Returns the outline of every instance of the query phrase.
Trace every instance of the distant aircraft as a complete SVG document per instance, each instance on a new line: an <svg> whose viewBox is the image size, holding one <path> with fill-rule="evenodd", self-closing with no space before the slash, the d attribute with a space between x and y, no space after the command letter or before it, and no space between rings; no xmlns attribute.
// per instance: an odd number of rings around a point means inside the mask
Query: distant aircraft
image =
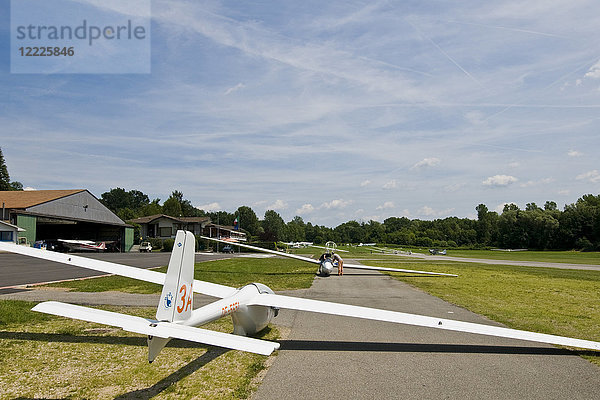
<svg viewBox="0 0 600 400"><path fill-rule="evenodd" d="M61 239L57 239L63 246L67 247L69 251L96 251L98 252L106 250L106 242L96 242L89 240L75 240Z"/></svg>
<svg viewBox="0 0 600 400"><path fill-rule="evenodd" d="M446 250L444 249L445 250L434 249L430 249L429 251L431 255L446 255Z"/></svg>
<svg viewBox="0 0 600 400"><path fill-rule="evenodd" d="M288 253L284 253L236 242L228 242L226 243L246 248L267 253L275 254L280 256L297 259L319 265L317 273L321 276L330 276L336 266L331 257L335 242L327 242L331 244L325 246L327 252L324 254L329 255L320 260L318 260L302 256ZM455 277L458 275L452 274L405 269L381 267L377 267L355 264L343 263L344 268L370 270L397 272L413 273L430 275L451 276ZM223 241L219 239L201 236L202 239L223 243Z"/></svg>
<svg viewBox="0 0 600 400"><path fill-rule="evenodd" d="M313 245L313 243L311 242L295 242L291 241L293 242L280 242L287 246L298 249L299 248L306 248Z"/></svg>
<svg viewBox="0 0 600 400"><path fill-rule="evenodd" d="M142 280L163 285L155 319L145 318L54 301L42 302L35 306L33 310L50 314L119 327L125 330L148 336L148 359L151 363L170 339L176 338L267 355L280 347L279 343L239 336L253 334L264 329L281 308L360 318L448 330L519 339L596 350L600 350L600 342L558 336L412 314L274 294L267 286L257 283L249 284L238 289L226 286L193 279L194 267L195 237L191 232L178 231L166 275L156 271L137 268L103 261L27 247L0 241L0 250L11 252ZM195 327L231 314L234 327L234 335L207 330ZM214 302L193 310L193 291L220 299Z"/></svg>
<svg viewBox="0 0 600 400"><path fill-rule="evenodd" d="M325 247L321 246L312 245L311 247L322 249L326 249L326 253L339 252L348 252L347 250L339 249L338 250L337 245L336 243L332 241L328 241L327 243L326 241Z"/></svg>

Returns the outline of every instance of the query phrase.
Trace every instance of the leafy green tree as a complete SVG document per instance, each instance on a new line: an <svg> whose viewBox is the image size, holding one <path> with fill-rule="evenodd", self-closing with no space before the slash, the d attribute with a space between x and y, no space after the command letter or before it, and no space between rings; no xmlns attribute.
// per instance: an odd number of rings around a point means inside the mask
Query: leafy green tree
<svg viewBox="0 0 600 400"><path fill-rule="evenodd" d="M6 191L13 190L13 189L10 184L10 177L8 171L2 152L1 147L0 150L0 190L2 191Z"/></svg>
<svg viewBox="0 0 600 400"><path fill-rule="evenodd" d="M156 198L149 203L141 207L139 216L147 216L159 214L162 214L163 212L162 206L160 204L160 199Z"/></svg>
<svg viewBox="0 0 600 400"><path fill-rule="evenodd" d="M128 220L147 215L153 215L144 212L146 207L150 204L148 196L139 190L133 190L127 191L124 189L118 187L102 194L100 200L103 204L116 214L123 220Z"/></svg>
<svg viewBox="0 0 600 400"><path fill-rule="evenodd" d="M11 189L11 190L18 191L23 191L23 185L21 182L17 181L13 181L10 183Z"/></svg>
<svg viewBox="0 0 600 400"><path fill-rule="evenodd" d="M177 217L184 217L180 199L172 195L163 203L163 213L170 216Z"/></svg>
<svg viewBox="0 0 600 400"><path fill-rule="evenodd" d="M287 240L292 241L306 241L306 235L305 228L306 230L306 225L303 220L300 216L295 216L292 220L287 223Z"/></svg>
<svg viewBox="0 0 600 400"><path fill-rule="evenodd" d="M385 219L383 224L385 228L387 233L390 233L402 230L403 229L409 229L411 225L411 221L405 217L397 218L399 217L390 217Z"/></svg>
<svg viewBox="0 0 600 400"><path fill-rule="evenodd" d="M260 226L259 220L254 211L248 206L240 206L237 210L236 215L239 219L240 228L248 232L250 236L258 236L258 230Z"/></svg>
<svg viewBox="0 0 600 400"><path fill-rule="evenodd" d="M235 215L231 213L224 211L218 211L216 212L211 212L207 214L211 219L212 222L223 226L233 226L235 217Z"/></svg>
<svg viewBox="0 0 600 400"><path fill-rule="evenodd" d="M167 200L163 206L165 208L168 200L173 199L169 205L167 209L170 212L177 212L180 208L180 216L191 217L199 216L198 214L198 210L193 206L189 200L184 199L184 196L182 192L175 190ZM165 214L175 216L177 215L168 214L165 210ZM179 203L178 207L175 202Z"/></svg>
<svg viewBox="0 0 600 400"><path fill-rule="evenodd" d="M286 226L284 221L280 215L276 211L272 210L267 210L261 223L264 230L264 232L261 236L261 240L270 241L281 241L285 240L286 230Z"/></svg>
<svg viewBox="0 0 600 400"><path fill-rule="evenodd" d="M377 221L371 220L367 223L362 225L365 232L365 241L368 242L384 243L387 242L386 235L385 226L381 223Z"/></svg>

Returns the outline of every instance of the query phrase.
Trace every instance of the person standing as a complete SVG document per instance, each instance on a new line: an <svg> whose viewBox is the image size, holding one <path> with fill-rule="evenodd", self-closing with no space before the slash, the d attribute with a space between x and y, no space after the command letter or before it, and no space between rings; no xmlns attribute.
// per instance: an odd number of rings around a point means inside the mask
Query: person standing
<svg viewBox="0 0 600 400"><path fill-rule="evenodd" d="M343 260L337 253L333 253L332 257L332 261L337 262L338 276L342 276L343 274Z"/></svg>

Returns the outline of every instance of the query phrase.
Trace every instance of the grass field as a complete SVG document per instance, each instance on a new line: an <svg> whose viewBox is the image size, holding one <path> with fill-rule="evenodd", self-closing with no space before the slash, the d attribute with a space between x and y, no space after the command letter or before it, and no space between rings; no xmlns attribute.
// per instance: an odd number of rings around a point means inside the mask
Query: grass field
<svg viewBox="0 0 600 400"><path fill-rule="evenodd" d="M529 261L578 264L585 264L600 265L600 252L559 251L508 251L447 249L447 256L474 258L518 261ZM377 252L369 250L369 248L351 248L351 255L357 257L364 257L378 254ZM430 254L428 249L406 248L405 250L426 255ZM392 257L388 254L387 258ZM400 255L396 258L402 258ZM346 246L342 248L348 249Z"/></svg>
<svg viewBox="0 0 600 400"><path fill-rule="evenodd" d="M267 357L239 351L232 351L173 339L152 364L147 363L147 347L145 337L109 327L70 319L55 317L30 311L34 303L15 301L0 301L0 399L29 398L120 399L132 398L143 399L169 399L192 398L221 399L246 399L258 385L256 377L266 366ZM101 307L108 310L150 317L155 313L155 309L123 307ZM230 333L233 328L230 319L222 319L204 327L210 329ZM275 327L262 332L259 338L274 340L280 335Z"/></svg>
<svg viewBox="0 0 600 400"><path fill-rule="evenodd" d="M585 264L600 265L600 252L557 251L512 251L472 250L448 250L448 255L451 256L473 258L498 259L503 260L528 261L551 262L562 263Z"/></svg>
<svg viewBox="0 0 600 400"><path fill-rule="evenodd" d="M195 267L195 279L236 287L240 287L246 284L256 282L265 284L274 290L300 289L310 287L314 278L316 266L294 260L274 258L234 258L230 259L197 263ZM132 293L161 293L162 286L128 278L116 276L106 277L56 283L47 286L68 288L76 291L93 292L114 290ZM161 272L166 272L166 267L156 269Z"/></svg>
<svg viewBox="0 0 600 400"><path fill-rule="evenodd" d="M600 341L600 272L546 268L508 266L453 262L446 264L447 270L458 274L459 278L429 278L413 275L390 273L394 278L404 281L433 295L504 324L512 328L591 340ZM403 263L402 268L423 269L443 268L444 264L412 263ZM600 366L600 353L583 351L579 353L587 357L594 363ZM372 261L372 265L392 266L392 262Z"/></svg>

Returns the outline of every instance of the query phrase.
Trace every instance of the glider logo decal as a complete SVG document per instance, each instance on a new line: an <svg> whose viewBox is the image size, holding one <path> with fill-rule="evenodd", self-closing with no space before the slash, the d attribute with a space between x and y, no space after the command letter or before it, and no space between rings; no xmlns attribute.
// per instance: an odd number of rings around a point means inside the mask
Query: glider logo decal
<svg viewBox="0 0 600 400"><path fill-rule="evenodd" d="M170 291L165 297L165 306L166 308L170 308L172 305L173 296Z"/></svg>
<svg viewBox="0 0 600 400"><path fill-rule="evenodd" d="M177 244L178 247L181 247L182 245L181 241L180 243L179 241Z"/></svg>

